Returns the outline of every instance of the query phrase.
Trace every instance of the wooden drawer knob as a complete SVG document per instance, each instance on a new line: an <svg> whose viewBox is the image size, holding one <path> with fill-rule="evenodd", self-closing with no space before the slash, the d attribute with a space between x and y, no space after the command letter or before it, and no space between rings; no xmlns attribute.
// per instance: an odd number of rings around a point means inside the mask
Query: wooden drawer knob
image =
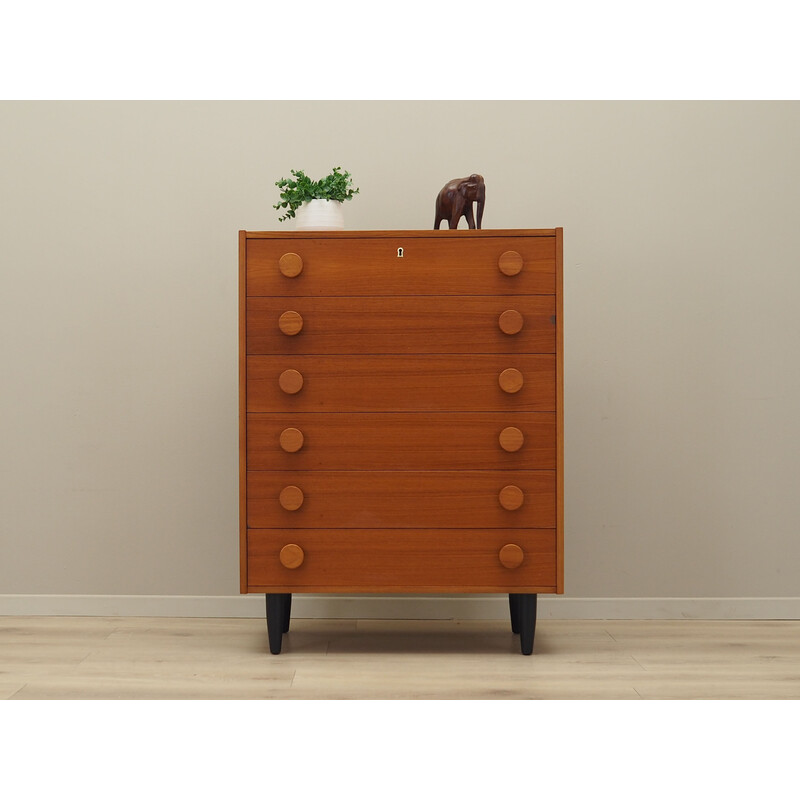
<svg viewBox="0 0 800 800"><path fill-rule="evenodd" d="M510 426L503 429L499 435L499 441L501 448L508 452L515 452L519 450L524 443L524 436L521 430L516 427Z"/></svg>
<svg viewBox="0 0 800 800"><path fill-rule="evenodd" d="M518 333L523 329L524 321L522 314L515 310L505 310L500 316L498 322L500 328L502 332L508 335L514 335Z"/></svg>
<svg viewBox="0 0 800 800"><path fill-rule="evenodd" d="M522 506L524 499L524 495L522 491L518 486L512 485L507 485L499 492L499 502L504 509L512 511L518 509Z"/></svg>
<svg viewBox="0 0 800 800"><path fill-rule="evenodd" d="M281 550L279 557L282 565L289 569L295 569L302 565L304 558L304 552L300 546L293 543L285 545Z"/></svg>
<svg viewBox="0 0 800 800"><path fill-rule="evenodd" d="M279 268L281 273L286 277L293 278L297 276L302 272L303 266L302 258L296 253L290 252L281 256L279 260Z"/></svg>
<svg viewBox="0 0 800 800"><path fill-rule="evenodd" d="M503 566L510 569L513 569L521 565L524 559L524 554L521 548L515 544L506 544L499 550L499 559Z"/></svg>
<svg viewBox="0 0 800 800"><path fill-rule="evenodd" d="M291 427L283 430L280 435L279 440L281 448L286 452L291 453L297 452L303 447L304 441L304 435L299 429Z"/></svg>
<svg viewBox="0 0 800 800"><path fill-rule="evenodd" d="M523 265L523 260L521 255L517 251L510 250L501 254L498 261L499 270L506 276L514 276L521 272Z"/></svg>
<svg viewBox="0 0 800 800"><path fill-rule="evenodd" d="M295 485L290 485L281 490L279 497L280 504L285 510L294 511L300 508L304 501L304 495L301 489Z"/></svg>
<svg viewBox="0 0 800 800"><path fill-rule="evenodd" d="M303 329L303 318L298 312L292 311L286 311L280 316L278 324L281 332L288 336L295 336Z"/></svg>
<svg viewBox="0 0 800 800"><path fill-rule="evenodd" d="M502 390L507 393L517 393L522 387L524 382L523 377L520 371L514 368L510 368L502 371L498 380Z"/></svg>
<svg viewBox="0 0 800 800"><path fill-rule="evenodd" d="M304 380L302 374L298 371L294 369L289 369L282 372L279 378L279 386L284 393L291 394L296 394L302 389Z"/></svg>

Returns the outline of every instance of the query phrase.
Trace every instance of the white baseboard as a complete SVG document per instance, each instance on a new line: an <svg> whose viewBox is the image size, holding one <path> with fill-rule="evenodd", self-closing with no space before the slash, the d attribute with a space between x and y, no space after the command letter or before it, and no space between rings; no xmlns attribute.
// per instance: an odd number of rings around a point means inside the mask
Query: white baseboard
<svg viewBox="0 0 800 800"><path fill-rule="evenodd" d="M264 617L264 595L206 596L114 595L12 595L0 595L0 616L122 616L244 618ZM539 619L800 619L800 597L717 598L579 598L540 594L538 608ZM505 619L509 613L506 595L368 595L298 594L293 597L292 614L295 618L448 619Z"/></svg>

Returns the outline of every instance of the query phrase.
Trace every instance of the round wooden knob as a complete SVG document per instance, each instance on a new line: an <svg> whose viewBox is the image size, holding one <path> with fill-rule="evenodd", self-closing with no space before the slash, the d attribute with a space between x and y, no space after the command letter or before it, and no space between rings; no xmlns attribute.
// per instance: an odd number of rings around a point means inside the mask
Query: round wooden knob
<svg viewBox="0 0 800 800"><path fill-rule="evenodd" d="M279 268L281 273L286 277L293 278L297 276L302 272L303 266L302 258L296 253L290 252L281 256L279 260Z"/></svg>
<svg viewBox="0 0 800 800"><path fill-rule="evenodd" d="M515 544L506 544L499 550L499 559L503 566L510 569L513 569L521 565L524 559L524 554L521 548Z"/></svg>
<svg viewBox="0 0 800 800"><path fill-rule="evenodd" d="M498 322L500 328L502 332L508 335L514 335L518 333L523 329L524 321L522 314L515 310L505 310L500 316Z"/></svg>
<svg viewBox="0 0 800 800"><path fill-rule="evenodd" d="M304 435L299 429L291 427L283 430L280 435L279 440L281 448L286 452L291 453L299 451L303 446L304 442Z"/></svg>
<svg viewBox="0 0 800 800"><path fill-rule="evenodd" d="M290 485L281 490L279 497L280 504L285 510L294 511L300 508L304 501L304 495L301 489L295 485Z"/></svg>
<svg viewBox="0 0 800 800"><path fill-rule="evenodd" d="M302 565L304 558L304 552L300 546L293 543L291 543L284 546L280 551L279 558L282 565L289 569L295 569Z"/></svg>
<svg viewBox="0 0 800 800"><path fill-rule="evenodd" d="M508 452L515 452L519 450L524 443L524 436L521 430L516 427L510 426L503 429L499 435L499 441L501 448Z"/></svg>
<svg viewBox="0 0 800 800"><path fill-rule="evenodd" d="M509 485L500 490L499 497L499 502L504 509L512 511L518 509L522 506L524 499L524 495L522 491L518 486L513 485Z"/></svg>
<svg viewBox="0 0 800 800"><path fill-rule="evenodd" d="M282 391L288 394L293 394L297 393L302 389L304 380L302 374L298 371L294 369L289 369L282 372L279 378L279 385Z"/></svg>
<svg viewBox="0 0 800 800"><path fill-rule="evenodd" d="M280 315L278 324L281 332L288 336L295 336L302 330L303 324L303 318L298 312L292 311L287 311Z"/></svg>
<svg viewBox="0 0 800 800"><path fill-rule="evenodd" d="M499 270L506 276L514 276L521 272L523 265L523 260L521 255L517 251L510 250L501 254L498 261Z"/></svg>
<svg viewBox="0 0 800 800"><path fill-rule="evenodd" d="M502 390L507 393L517 393L522 387L524 382L523 377L520 371L514 368L510 368L502 371L498 380Z"/></svg>

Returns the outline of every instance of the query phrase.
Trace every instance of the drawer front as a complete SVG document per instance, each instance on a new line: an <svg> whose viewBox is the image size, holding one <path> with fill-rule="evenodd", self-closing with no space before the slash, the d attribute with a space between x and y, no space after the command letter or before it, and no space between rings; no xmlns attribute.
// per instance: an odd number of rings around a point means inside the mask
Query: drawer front
<svg viewBox="0 0 800 800"><path fill-rule="evenodd" d="M324 238L248 239L246 246L246 292L248 296L484 295L531 294L554 294L556 281L554 236L502 237L491 238L435 236L423 237L401 237L338 239Z"/></svg>
<svg viewBox="0 0 800 800"><path fill-rule="evenodd" d="M247 411L252 412L283 411L375 411L556 411L556 355L482 355L467 356L433 355L409 356L247 356Z"/></svg>
<svg viewBox="0 0 800 800"><path fill-rule="evenodd" d="M372 297L368 298L256 297L247 299L247 354L299 353L320 354L475 353L555 353L555 298L550 295L507 298L499 297Z"/></svg>
<svg viewBox="0 0 800 800"><path fill-rule="evenodd" d="M524 469L556 469L556 418L553 412L424 414L423 413L283 413L249 414L247 421L247 463L250 470L359 470Z"/></svg>
<svg viewBox="0 0 800 800"><path fill-rule="evenodd" d="M554 592L556 585L556 536L554 530L503 531L448 530L400 531L372 530L337 531L323 530L248 530L247 561L248 591L300 592L304 591L357 592L415 591L426 592L500 592L529 591ZM520 564L511 567L503 565L500 555L504 547L522 556ZM292 567L282 564L282 550L285 559Z"/></svg>
<svg viewBox="0 0 800 800"><path fill-rule="evenodd" d="M522 471L251 471L247 473L247 525L251 528L550 528L556 527L555 471Z"/></svg>

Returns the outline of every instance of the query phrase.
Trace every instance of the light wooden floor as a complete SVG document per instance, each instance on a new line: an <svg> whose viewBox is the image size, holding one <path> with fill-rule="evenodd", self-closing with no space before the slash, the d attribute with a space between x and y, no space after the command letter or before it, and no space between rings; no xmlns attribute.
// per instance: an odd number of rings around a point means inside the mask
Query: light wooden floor
<svg viewBox="0 0 800 800"><path fill-rule="evenodd" d="M507 622L497 621L293 620L280 656L269 655L264 620L247 619L42 617L0 617L0 699L418 699L800 699L800 621L605 621L539 620L533 656L523 657Z"/></svg>

